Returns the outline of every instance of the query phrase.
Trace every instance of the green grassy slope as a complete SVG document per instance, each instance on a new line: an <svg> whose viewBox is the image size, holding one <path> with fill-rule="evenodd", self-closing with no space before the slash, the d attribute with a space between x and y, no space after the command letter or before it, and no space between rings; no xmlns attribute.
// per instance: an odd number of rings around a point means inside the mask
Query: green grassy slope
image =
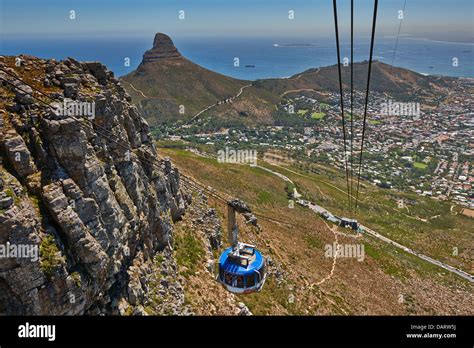
<svg viewBox="0 0 474 348"><path fill-rule="evenodd" d="M339 243L364 243L366 256L363 262L344 258L338 259L334 274L320 285L308 286L320 282L331 271L332 259L324 257L324 245L334 243L334 235L320 218L308 209L296 205L289 209L285 181L261 169L242 165L220 164L215 160L201 157L179 149L159 149L163 155L169 155L180 170L222 193L245 200L254 211L271 218L287 221L294 227L259 218L262 229L258 234L242 225L240 235L242 240L257 245L266 256L270 256L278 271L269 275L268 281L262 292L246 296L240 296L239 300L247 304L254 314L424 314L473 313L468 303L472 297L472 285L465 280L390 245L370 237L353 238L348 230L338 228L339 232L347 235L338 235ZM367 225L387 235L392 224L391 238L405 242L409 246L456 265L454 259L450 259L440 244L434 244L429 240L437 237L437 231L430 232L428 227L423 227L425 238L418 238L418 220L406 219L405 226L395 226L400 219L395 210L383 205L390 205L391 200L384 191L375 187L366 187L362 196L375 201L378 209L373 211L363 204L361 218ZM300 191L338 213L344 213L345 195L338 190L345 187L343 179L336 171L321 168L320 174L300 172L307 177L280 170L294 181ZM459 238L455 231L446 244L458 239L459 245L467 246L472 235L461 216L453 215L456 226L467 236ZM415 216L425 216L443 212L445 206L431 205L421 199L411 213ZM209 204L214 207L225 222L225 206L209 197ZM381 223L377 218L385 215L395 215ZM299 168L288 168L299 174Z"/></svg>

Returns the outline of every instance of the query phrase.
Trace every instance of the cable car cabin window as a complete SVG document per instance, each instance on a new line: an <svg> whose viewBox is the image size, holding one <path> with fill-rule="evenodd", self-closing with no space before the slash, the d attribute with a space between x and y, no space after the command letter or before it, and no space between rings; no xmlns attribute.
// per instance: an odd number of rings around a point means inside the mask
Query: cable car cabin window
<svg viewBox="0 0 474 348"><path fill-rule="evenodd" d="M224 279L224 270L221 268L219 268L219 278L222 282Z"/></svg>
<svg viewBox="0 0 474 348"><path fill-rule="evenodd" d="M242 275L238 276L236 276L236 287L239 288L244 288L244 276Z"/></svg>
<svg viewBox="0 0 474 348"><path fill-rule="evenodd" d="M250 274L252 275L247 275L246 278L246 285L247 289L249 287L253 287L255 284L255 274Z"/></svg>
<svg viewBox="0 0 474 348"><path fill-rule="evenodd" d="M225 278L224 281L227 285L231 285L232 287L233 278L232 274L226 272L225 274Z"/></svg>
<svg viewBox="0 0 474 348"><path fill-rule="evenodd" d="M263 279L264 275L263 271L264 273L264 269L263 267L261 268L260 269L256 271L257 282L261 282Z"/></svg>

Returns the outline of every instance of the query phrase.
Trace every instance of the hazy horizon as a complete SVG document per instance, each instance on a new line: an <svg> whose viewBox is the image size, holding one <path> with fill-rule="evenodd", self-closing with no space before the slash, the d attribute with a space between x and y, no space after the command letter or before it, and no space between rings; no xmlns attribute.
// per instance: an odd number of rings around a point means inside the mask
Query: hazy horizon
<svg viewBox="0 0 474 348"><path fill-rule="evenodd" d="M303 0L296 3L288 0L276 0L271 2L262 0L244 0L223 3L216 0L203 0L198 2L187 0L177 2L169 0L152 1L146 0L131 1L123 0L97 2L90 0L85 0L78 3L64 3L58 0L50 0L39 2L32 0L23 1L0 0L0 34L5 37L37 36L54 37L86 37L90 36L121 37L143 37L161 31L173 37L265 37L294 38L334 37L334 30L332 1L315 1ZM401 34L434 40L474 43L474 4L468 0L457 0L448 5L440 0L407 0ZM377 36L396 36L399 28L398 11L403 8L404 0L388 0L379 2L377 26ZM355 3L354 27L356 39L368 36L370 32L373 7L373 0ZM339 1L338 5L341 40L347 39L349 32L349 1ZM75 19L68 18L71 10L75 11ZM184 10L184 20L179 18L180 10ZM294 18L289 20L289 11L293 11Z"/></svg>
<svg viewBox="0 0 474 348"><path fill-rule="evenodd" d="M237 78L248 79L283 77L312 68L336 64L334 24L332 1L302 1L276 0L271 2L262 0L243 0L232 2L213 0L192 1L150 0L83 1L66 3L56 0L37 1L26 0L19 3L12 0L0 0L0 54L30 54L45 58L61 59L70 56L82 60L98 60L105 64L119 76L126 74L138 65L144 52L152 46L154 35L159 32L169 35L183 55L206 68ZM474 73L471 68L474 25L473 20L474 4L468 0L459 0L448 5L440 0L407 0L402 23L398 17L399 11L404 8L405 0L385 0L379 2L374 58L422 73L473 77ZM355 1L354 35L355 61L367 60L374 1ZM338 6L339 27L341 54L347 57L350 38L350 0L339 1ZM292 55L271 49L272 43L308 43L320 46L321 50L311 48L297 49ZM236 55L253 64L258 63L254 70L234 69L232 63ZM130 67L123 67L123 57L130 57ZM459 58L459 67L452 67L453 56ZM70 19L70 11L74 11L74 19ZM392 57L395 44L397 48L396 55ZM255 44L259 40L266 43L262 45Z"/></svg>

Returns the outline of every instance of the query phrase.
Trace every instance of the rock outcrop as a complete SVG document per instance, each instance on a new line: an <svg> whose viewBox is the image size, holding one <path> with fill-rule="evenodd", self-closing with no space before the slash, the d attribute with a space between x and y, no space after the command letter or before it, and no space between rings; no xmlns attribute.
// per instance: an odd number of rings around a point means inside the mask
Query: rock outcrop
<svg viewBox="0 0 474 348"><path fill-rule="evenodd" d="M152 49L149 50L144 53L142 63L145 63L159 61L170 59L180 58L181 56L170 37L162 33L157 33L155 36Z"/></svg>
<svg viewBox="0 0 474 348"><path fill-rule="evenodd" d="M140 265L153 260L155 254L172 243L173 222L181 217L185 210L185 201L181 193L179 173L167 159L159 159L146 122L139 114L119 81L101 63L91 62L82 63L70 58L63 61L45 60L22 55L18 61L13 57L0 57L0 102L1 124L0 153L2 162L0 168L0 314L66 315L83 314L119 314L124 302L138 304L142 296L138 285L129 285L132 273L135 278L140 278ZM156 36L154 46L162 48L163 54L176 55L171 49L163 49L166 38ZM27 255L19 253L20 247L30 251ZM50 100L38 90L55 99ZM52 104L53 108L47 107L44 103ZM15 246L17 254L12 253Z"/></svg>

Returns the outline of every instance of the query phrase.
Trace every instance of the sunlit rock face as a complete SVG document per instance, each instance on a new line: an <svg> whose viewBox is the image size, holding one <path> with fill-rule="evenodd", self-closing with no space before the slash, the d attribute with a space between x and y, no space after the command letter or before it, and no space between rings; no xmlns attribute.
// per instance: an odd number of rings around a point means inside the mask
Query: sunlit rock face
<svg viewBox="0 0 474 348"><path fill-rule="evenodd" d="M37 251L36 257L0 257L0 314L59 315L118 313L118 304L132 299L137 304L137 295L129 291L130 279L143 279L139 268L154 257L155 253L172 242L173 221L181 217L185 209L185 201L182 196L179 173L167 159L159 161L147 123L140 115L120 83L102 64L94 62L79 62L70 58L63 61L45 60L29 56L21 56L21 67L15 66L16 57L0 57L0 66L12 75L0 72L5 79L16 83L9 84L1 80L0 91L2 97L0 151L0 251L4 252L7 246L28 246ZM41 96L14 78L20 78L56 99L56 112L34 98ZM83 108L85 102L92 108Z"/></svg>
<svg viewBox="0 0 474 348"><path fill-rule="evenodd" d="M166 35L158 32L155 36L153 44L153 48L149 50L144 53L142 63L146 63L150 62L159 61L167 59L171 59L180 58L181 56L170 37Z"/></svg>

